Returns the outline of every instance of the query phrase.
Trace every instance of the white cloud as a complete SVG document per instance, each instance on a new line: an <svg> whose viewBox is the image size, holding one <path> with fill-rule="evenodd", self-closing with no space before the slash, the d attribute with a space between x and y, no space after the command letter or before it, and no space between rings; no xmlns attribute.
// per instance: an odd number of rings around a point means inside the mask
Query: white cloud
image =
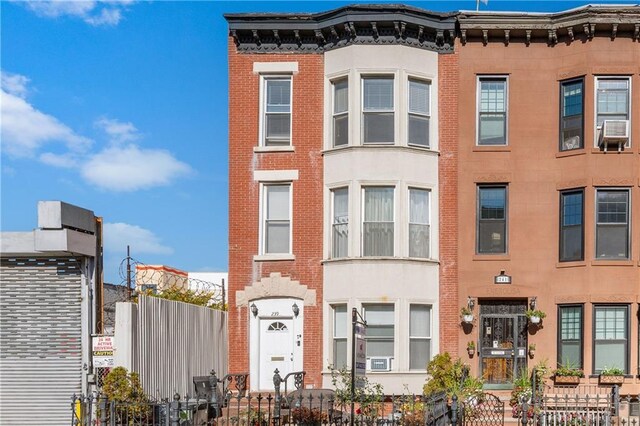
<svg viewBox="0 0 640 426"><path fill-rule="evenodd" d="M107 135L112 143L120 143L133 141L139 138L138 130L131 122L122 122L116 119L102 118L95 122L95 125L103 130Z"/></svg>
<svg viewBox="0 0 640 426"><path fill-rule="evenodd" d="M68 16L81 19L85 22L93 26L114 26L118 24L122 18L122 11L128 6L135 2L131 0L115 1L102 1L84 0L80 1L50 0L31 0L24 2L26 7L42 17L57 18L64 16Z"/></svg>
<svg viewBox="0 0 640 426"><path fill-rule="evenodd" d="M173 179L187 174L191 172L190 166L178 160L170 153L164 150L152 149L142 149L135 145L131 145L123 147L113 146L105 149L89 158L82 166L81 173L86 180L99 187L107 190L127 192L159 186L168 185Z"/></svg>
<svg viewBox="0 0 640 426"><path fill-rule="evenodd" d="M56 154L49 152L45 152L47 153L42 153L39 157L39 159L42 163L56 167L63 168L75 168L78 164L78 160L77 156L71 153L61 154Z"/></svg>
<svg viewBox="0 0 640 426"><path fill-rule="evenodd" d="M125 223L105 223L103 231L105 251L114 252L123 252L127 245L131 246L132 252L137 253L157 254L166 255L175 252L172 248L162 244L160 238L151 231L142 227Z"/></svg>
<svg viewBox="0 0 640 426"><path fill-rule="evenodd" d="M79 152L90 146L90 140L77 134L71 129L54 117L38 110L31 105L25 98L27 91L28 78L24 76L2 72L1 77L0 105L2 146L3 151L13 157L32 157L42 145L52 142L63 142L69 150Z"/></svg>

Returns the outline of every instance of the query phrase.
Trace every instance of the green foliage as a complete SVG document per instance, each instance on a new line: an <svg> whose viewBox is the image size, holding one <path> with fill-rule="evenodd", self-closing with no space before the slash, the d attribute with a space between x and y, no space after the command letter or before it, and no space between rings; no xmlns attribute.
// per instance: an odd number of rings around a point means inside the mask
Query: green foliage
<svg viewBox="0 0 640 426"><path fill-rule="evenodd" d="M563 364L562 362L554 372L555 376L567 377L571 376L572 377L583 377L584 374L581 368L575 363L568 359L567 358Z"/></svg>
<svg viewBox="0 0 640 426"><path fill-rule="evenodd" d="M442 391L446 392L449 398L455 395L460 399L466 399L470 397L479 395L482 391L483 382L479 379L466 374L468 368L459 358L454 361L448 352L436 355L430 362L427 367L427 372L430 377L423 389L423 393L426 395Z"/></svg>
<svg viewBox="0 0 640 426"><path fill-rule="evenodd" d="M155 292L149 289L142 292L141 294L153 297L169 300L182 302L210 308L224 311L228 311L228 305L220 301L216 301L217 298L215 292L199 291L178 287L170 287L159 292Z"/></svg>
<svg viewBox="0 0 640 426"><path fill-rule="evenodd" d="M475 350L476 346L475 347L475 342L473 341L469 341L467 344L467 349L470 350Z"/></svg>
<svg viewBox="0 0 640 426"><path fill-rule="evenodd" d="M318 426L327 420L327 415L317 408L300 407L298 408L294 408L291 412L291 416L294 423L296 424L312 426Z"/></svg>
<svg viewBox="0 0 640 426"><path fill-rule="evenodd" d="M605 376L624 376L625 372L621 369L617 367L606 367L606 366L601 370L600 375Z"/></svg>
<svg viewBox="0 0 640 426"><path fill-rule="evenodd" d="M353 401L359 406L359 410L362 415L374 417L378 414L382 412L383 396L383 390L382 385L369 382L366 376L362 378L363 386L355 389ZM350 405L352 401L351 394L351 371L344 368L337 370L331 364L330 367L332 384L335 390L335 402L340 405Z"/></svg>
<svg viewBox="0 0 640 426"><path fill-rule="evenodd" d="M106 396L109 401L116 403L116 416L134 419L143 419L150 415L149 405L149 401L140 383L138 374L134 372L129 372L125 367L115 367L106 375L103 382L102 393Z"/></svg>
<svg viewBox="0 0 640 426"><path fill-rule="evenodd" d="M229 419L229 424L236 426L240 425L243 426L268 426L267 418L267 414L264 409L262 410L257 410L251 407L247 410L243 410L239 412L237 416L231 416Z"/></svg>
<svg viewBox="0 0 640 426"><path fill-rule="evenodd" d="M470 308L465 306L461 308L461 316L472 315L472 312Z"/></svg>
<svg viewBox="0 0 640 426"><path fill-rule="evenodd" d="M530 309L526 311L525 314L529 319L532 317L540 317L538 318L543 319L546 317L546 313L540 310L532 310Z"/></svg>

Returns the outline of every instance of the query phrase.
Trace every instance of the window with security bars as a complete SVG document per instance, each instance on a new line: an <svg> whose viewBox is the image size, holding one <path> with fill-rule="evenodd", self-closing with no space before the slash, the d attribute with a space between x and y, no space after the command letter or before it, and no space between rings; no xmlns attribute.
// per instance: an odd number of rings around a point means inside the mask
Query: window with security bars
<svg viewBox="0 0 640 426"><path fill-rule="evenodd" d="M263 120L263 144L266 146L285 146L291 144L291 116L292 90L291 92L292 81L291 77L264 77L263 82L264 113Z"/></svg>
<svg viewBox="0 0 640 426"><path fill-rule="evenodd" d="M630 78L618 78L600 77L596 79L596 128L597 132L601 131L604 120L630 120ZM595 140L597 144L599 137L599 132ZM629 141L625 146L629 147Z"/></svg>
<svg viewBox="0 0 640 426"><path fill-rule="evenodd" d="M584 259L584 224L583 220L584 200L584 190L573 190L571 191L564 191L560 193L561 200L560 201L560 262L571 261L578 261Z"/></svg>
<svg viewBox="0 0 640 426"><path fill-rule="evenodd" d="M629 259L629 190L623 189L601 189L596 191L596 258L601 259Z"/></svg>
<svg viewBox="0 0 640 426"><path fill-rule="evenodd" d="M408 144L418 146L429 147L430 102L430 98L431 86L429 82L415 79L410 79L408 83L408 138Z"/></svg>
<svg viewBox="0 0 640 426"><path fill-rule="evenodd" d="M409 191L409 257L422 258L429 258L430 236L429 199L430 191L424 189L410 188Z"/></svg>
<svg viewBox="0 0 640 426"><path fill-rule="evenodd" d="M341 304L339 305L332 305L333 313L333 366L337 369L345 368L347 364L347 341L348 325L347 304Z"/></svg>
<svg viewBox="0 0 640 426"><path fill-rule="evenodd" d="M349 142L348 135L348 81L347 77L339 80L332 82L333 92L333 146L335 147L348 145Z"/></svg>
<svg viewBox="0 0 640 426"><path fill-rule="evenodd" d="M340 258L348 256L348 229L349 225L348 214L348 188L332 189L332 204L333 208L332 221L332 250L331 254L332 258Z"/></svg>
<svg viewBox="0 0 640 426"><path fill-rule="evenodd" d="M427 365L431 357L431 306L420 304L410 304L409 340L410 370L426 370Z"/></svg>
<svg viewBox="0 0 640 426"><path fill-rule="evenodd" d="M291 184L275 184L271 185L264 185L263 200L263 254L288 254L292 251L290 247L291 239L290 198Z"/></svg>
<svg viewBox="0 0 640 426"><path fill-rule="evenodd" d="M583 148L584 120L583 121L584 101L584 79L574 80L561 83L561 98L560 141L560 150L562 151Z"/></svg>
<svg viewBox="0 0 640 426"><path fill-rule="evenodd" d="M619 368L628 373L628 369L629 313L629 305L619 306L594 306L594 328L593 332L594 344L594 353L593 370L596 374L605 368Z"/></svg>
<svg viewBox="0 0 640 426"><path fill-rule="evenodd" d="M364 194L363 209L364 211L362 233L362 252L363 256L394 256L394 187L366 187L362 189Z"/></svg>
<svg viewBox="0 0 640 426"><path fill-rule="evenodd" d="M507 247L506 243L507 223L507 186L478 186L477 235L477 253L482 254L505 254Z"/></svg>
<svg viewBox="0 0 640 426"><path fill-rule="evenodd" d="M507 77L484 77L479 79L478 100L478 145L507 145Z"/></svg>
<svg viewBox="0 0 640 426"><path fill-rule="evenodd" d="M582 305L577 305L573 306L559 306L558 342L557 361L559 365L570 366L578 368L582 368L583 364L583 348L582 337L583 309Z"/></svg>
<svg viewBox="0 0 640 426"><path fill-rule="evenodd" d="M394 337L395 333L394 304L365 304L363 307L365 313L364 317L367 324L366 341L366 357L394 357Z"/></svg>
<svg viewBox="0 0 640 426"><path fill-rule="evenodd" d="M394 123L394 81L393 77L364 77L362 80L362 110L363 114L362 121L362 130L363 144L393 144L395 136Z"/></svg>

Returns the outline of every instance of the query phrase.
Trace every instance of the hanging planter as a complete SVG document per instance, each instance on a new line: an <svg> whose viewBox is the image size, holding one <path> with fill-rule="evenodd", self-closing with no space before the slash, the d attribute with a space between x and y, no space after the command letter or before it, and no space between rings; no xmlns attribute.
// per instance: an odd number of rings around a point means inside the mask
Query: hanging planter
<svg viewBox="0 0 640 426"><path fill-rule="evenodd" d="M463 307L461 310L461 317L463 322L468 324L473 322L474 318L474 316L471 310L467 307Z"/></svg>
<svg viewBox="0 0 640 426"><path fill-rule="evenodd" d="M535 355L536 344L529 344L528 349L528 353L530 358L533 359Z"/></svg>
<svg viewBox="0 0 640 426"><path fill-rule="evenodd" d="M467 343L467 350L469 357L473 357L475 355L476 351L476 349L475 342L471 341Z"/></svg>
<svg viewBox="0 0 640 426"><path fill-rule="evenodd" d="M546 313L542 311L538 310L531 310L531 309L526 311L525 315L526 315L530 323L535 325L540 324L541 321L546 317Z"/></svg>

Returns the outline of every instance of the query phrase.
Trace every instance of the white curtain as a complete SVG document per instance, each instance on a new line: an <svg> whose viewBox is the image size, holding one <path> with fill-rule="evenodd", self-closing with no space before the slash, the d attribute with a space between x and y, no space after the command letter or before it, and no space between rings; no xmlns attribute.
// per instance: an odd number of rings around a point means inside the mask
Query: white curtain
<svg viewBox="0 0 640 426"><path fill-rule="evenodd" d="M332 257L336 258L345 257L348 255L348 188L345 188L333 190L333 229L332 252Z"/></svg>
<svg viewBox="0 0 640 426"><path fill-rule="evenodd" d="M429 220L429 191L420 189L409 189L409 202L410 206L409 217L409 257L425 258L429 258L429 246L430 240L429 235L430 231Z"/></svg>
<svg viewBox="0 0 640 426"><path fill-rule="evenodd" d="M394 252L394 189L387 187L371 187L364 190L365 195L364 210L363 237L363 256L393 256Z"/></svg>

